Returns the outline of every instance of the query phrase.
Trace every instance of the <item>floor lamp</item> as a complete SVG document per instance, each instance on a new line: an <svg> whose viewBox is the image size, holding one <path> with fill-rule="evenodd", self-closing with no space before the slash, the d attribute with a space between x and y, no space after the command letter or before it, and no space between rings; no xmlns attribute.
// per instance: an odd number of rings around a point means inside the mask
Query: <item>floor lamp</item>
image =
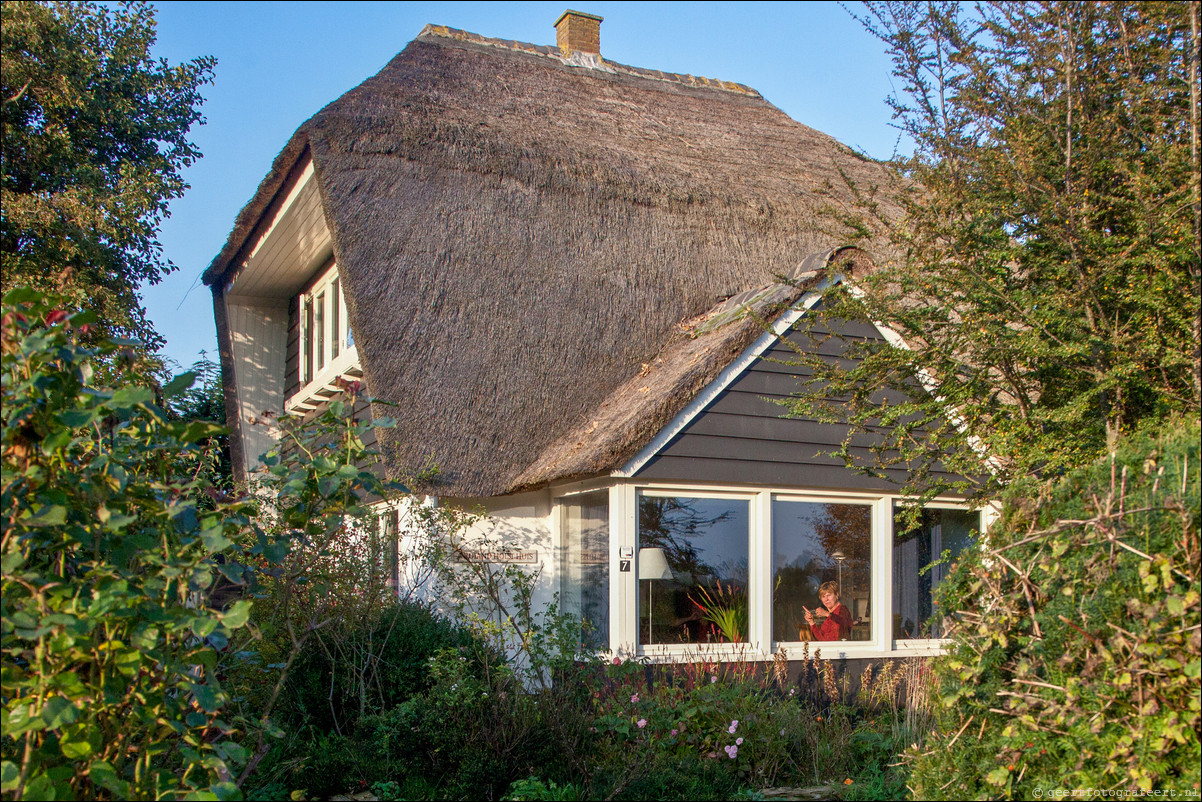
<svg viewBox="0 0 1202 802"><path fill-rule="evenodd" d="M842 563L846 560L846 556L840 551L835 551L830 556L838 563L838 594L841 601L843 594L841 580L841 575Z"/></svg>
<svg viewBox="0 0 1202 802"><path fill-rule="evenodd" d="M662 548L641 548L638 555L638 580L670 580L673 576ZM653 613L652 594L653 583L649 587L648 622L649 626L648 643L653 643L654 639L652 635L652 617Z"/></svg>

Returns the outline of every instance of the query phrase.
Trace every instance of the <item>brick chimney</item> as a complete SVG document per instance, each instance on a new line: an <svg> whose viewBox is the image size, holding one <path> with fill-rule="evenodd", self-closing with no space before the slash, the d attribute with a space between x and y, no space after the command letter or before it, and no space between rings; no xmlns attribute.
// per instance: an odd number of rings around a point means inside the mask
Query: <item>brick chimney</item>
<svg viewBox="0 0 1202 802"><path fill-rule="evenodd" d="M566 10L554 24L557 32L557 45L565 57L576 51L600 55L599 38L599 30L602 17L573 10Z"/></svg>

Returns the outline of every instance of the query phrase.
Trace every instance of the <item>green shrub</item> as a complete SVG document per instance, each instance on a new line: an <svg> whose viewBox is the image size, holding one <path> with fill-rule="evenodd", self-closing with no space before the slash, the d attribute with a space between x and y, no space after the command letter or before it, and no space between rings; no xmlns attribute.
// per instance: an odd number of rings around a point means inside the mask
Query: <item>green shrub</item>
<svg viewBox="0 0 1202 802"><path fill-rule="evenodd" d="M302 773L303 782L297 783L309 796L321 799L347 792L353 785L362 784L362 776L359 770L354 745L349 739L335 735L320 734L308 750Z"/></svg>
<svg viewBox="0 0 1202 802"><path fill-rule="evenodd" d="M552 781L548 783L534 777L516 781L512 783L506 795L501 798L505 802L575 802L581 798L581 793L579 788L571 783L561 786Z"/></svg>
<svg viewBox="0 0 1202 802"><path fill-rule="evenodd" d="M472 646L482 648L469 631L432 612L426 605L414 601L386 605L376 617L357 630L335 633L341 649L330 648L329 639L313 638L305 645L289 674L287 695L280 711L281 718L293 726L310 726L320 731L356 732L361 717L391 710L404 702L429 690L435 684L428 665L431 658L440 651ZM360 659L343 660L338 658L348 654L360 655Z"/></svg>
<svg viewBox="0 0 1202 802"><path fill-rule="evenodd" d="M1136 434L1111 457L1044 485L1027 483L1008 492L1001 521L992 529L986 549L967 557L940 588L939 605L959 613L954 645L935 665L943 693L938 733L914 759L911 787L922 798L1031 797L1036 789L1081 788L1198 789L1200 777L1199 630L1199 424L1196 419L1162 431Z"/></svg>
<svg viewBox="0 0 1202 802"><path fill-rule="evenodd" d="M116 343L87 343L92 317L53 309L32 290L14 290L4 298L2 427L3 487L0 520L3 537L2 625L3 793L16 798L160 798L202 792L226 798L238 792L232 778L247 755L225 715L229 700L218 670L219 651L247 624L249 601L237 601L223 610L208 597L219 572L241 580L241 567L222 559L247 526L250 509L242 502L208 499L201 505L213 454L200 445L223 430L209 423L172 420L157 402L153 388L132 385L114 389L91 385L97 361L120 359ZM168 400L185 390L193 378L185 373L162 389Z"/></svg>

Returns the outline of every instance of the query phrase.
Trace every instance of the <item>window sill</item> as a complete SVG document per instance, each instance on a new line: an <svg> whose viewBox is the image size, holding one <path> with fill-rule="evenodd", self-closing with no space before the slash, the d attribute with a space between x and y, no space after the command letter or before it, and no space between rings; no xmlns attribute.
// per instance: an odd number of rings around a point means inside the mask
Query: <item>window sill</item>
<svg viewBox="0 0 1202 802"><path fill-rule="evenodd" d="M304 414L314 410L329 401L343 390L338 381L345 377L357 381L363 376L355 345L351 346L323 368L315 378L286 400L284 407L286 414Z"/></svg>

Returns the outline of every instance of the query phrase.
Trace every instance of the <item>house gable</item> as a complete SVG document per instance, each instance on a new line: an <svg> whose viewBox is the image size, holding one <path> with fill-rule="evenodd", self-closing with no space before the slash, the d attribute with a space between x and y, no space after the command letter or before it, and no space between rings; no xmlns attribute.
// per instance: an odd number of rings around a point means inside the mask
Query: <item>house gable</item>
<svg viewBox="0 0 1202 802"><path fill-rule="evenodd" d="M888 480L859 473L846 467L842 459L831 455L847 438L848 426L789 416L783 403L803 389L811 371L798 363L797 350L818 354L826 360L843 359L850 343L859 340L885 341L874 325L845 321L821 320L804 332L791 327L779 336L726 385L667 442L645 458L631 474L635 479L769 485L779 487L803 487L826 490L877 491L894 490L906 480L904 470L892 470ZM872 436L860 435L852 439L851 454L866 464L871 464ZM903 401L897 393L882 392L885 401Z"/></svg>

